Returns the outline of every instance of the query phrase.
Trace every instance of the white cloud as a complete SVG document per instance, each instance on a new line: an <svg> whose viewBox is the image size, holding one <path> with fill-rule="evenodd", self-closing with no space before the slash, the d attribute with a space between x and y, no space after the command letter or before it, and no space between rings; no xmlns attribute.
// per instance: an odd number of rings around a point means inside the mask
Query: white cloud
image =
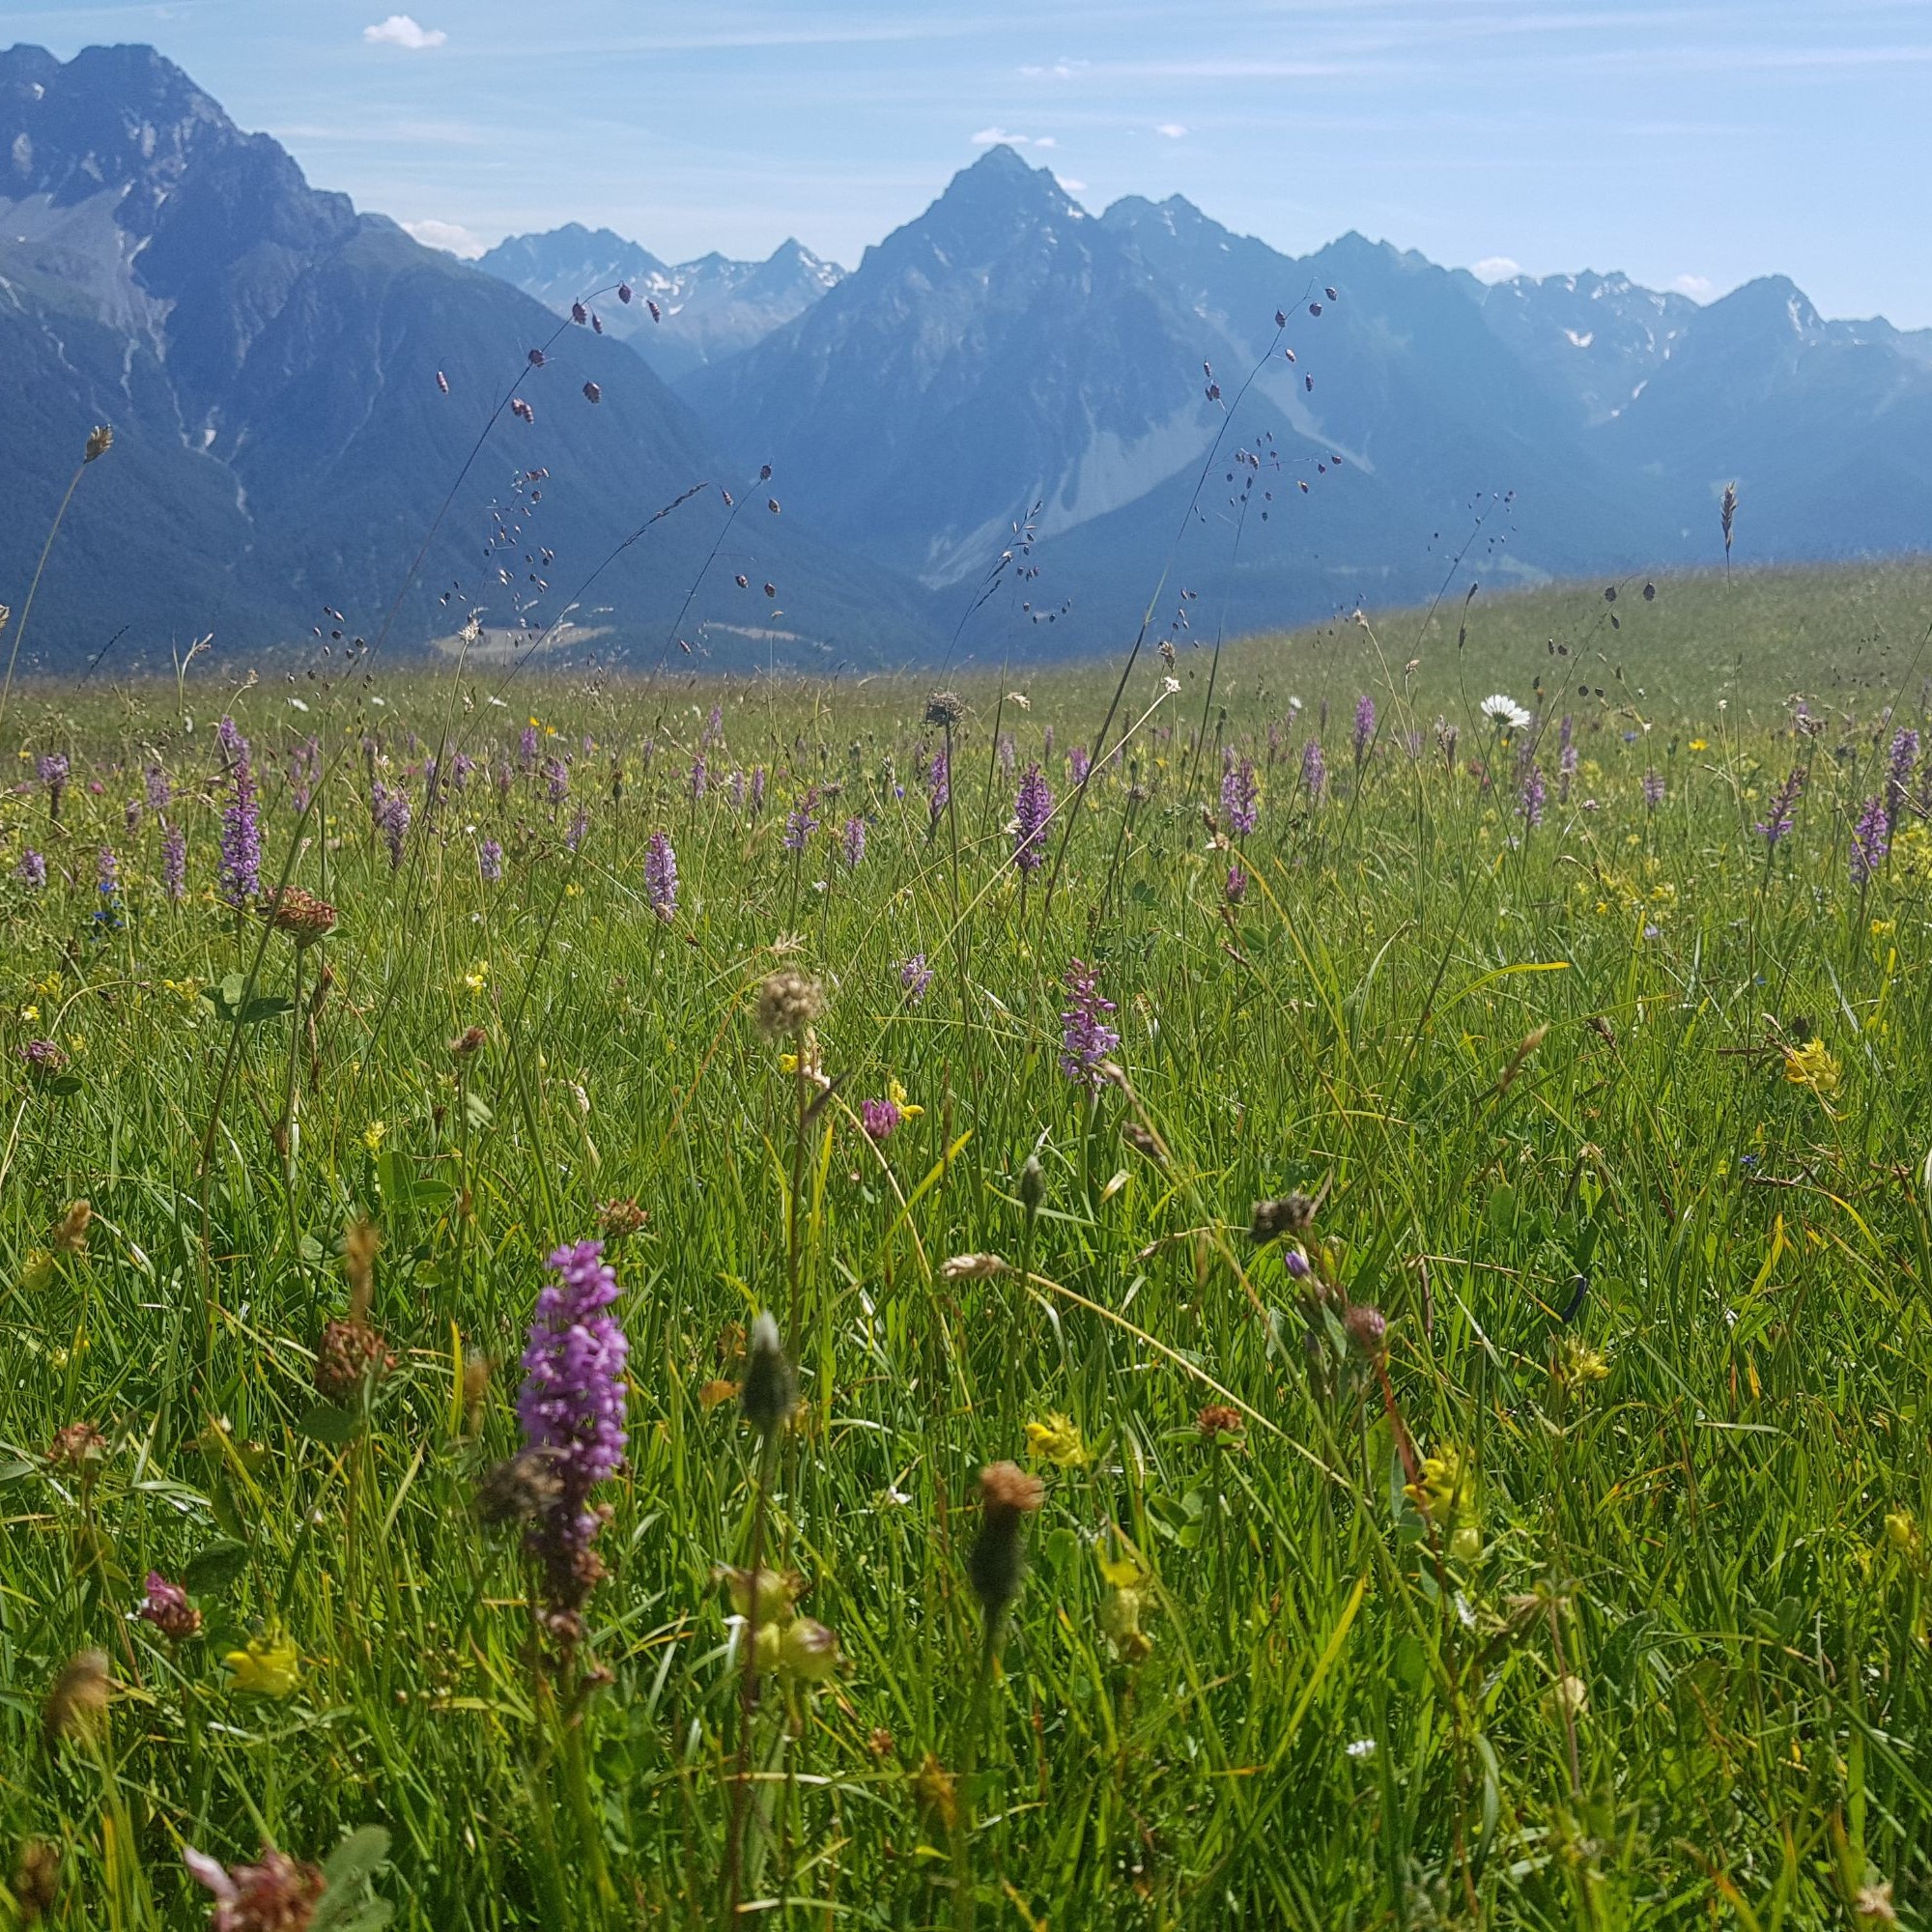
<svg viewBox="0 0 1932 1932"><path fill-rule="evenodd" d="M1084 181L1065 176L1057 176L1060 186L1070 194L1077 194L1086 191L1088 184Z"/></svg>
<svg viewBox="0 0 1932 1932"><path fill-rule="evenodd" d="M410 236L423 245L447 252L466 260L474 260L486 252L488 244L470 230L460 224L434 219L405 221L400 224Z"/></svg>
<svg viewBox="0 0 1932 1932"><path fill-rule="evenodd" d="M978 131L970 137L972 145L980 147L989 147L995 145L1021 147L1032 145L1053 146L1050 138L1044 142L1037 143L1030 137L1009 131L998 126L993 126Z"/></svg>
<svg viewBox="0 0 1932 1932"><path fill-rule="evenodd" d="M441 29L425 29L412 15L397 14L363 29L363 38L366 43L391 45L410 50L425 50L442 46L448 36Z"/></svg>
<svg viewBox="0 0 1932 1932"><path fill-rule="evenodd" d="M1717 292L1715 283L1709 278L1697 274L1685 273L1674 277L1669 285L1672 290L1701 303L1710 301Z"/></svg>
<svg viewBox="0 0 1932 1932"><path fill-rule="evenodd" d="M1481 259L1472 265L1471 271L1476 278L1486 283L1497 283L1511 279L1521 273L1520 263L1506 256L1498 255Z"/></svg>
<svg viewBox="0 0 1932 1932"><path fill-rule="evenodd" d="M1166 138L1178 140L1185 136L1189 130L1184 125L1173 122L1157 124L1153 131Z"/></svg>
<svg viewBox="0 0 1932 1932"><path fill-rule="evenodd" d="M1056 138L1049 135L1036 138L1032 144L1040 149L1052 149L1058 146Z"/></svg>
<svg viewBox="0 0 1932 1932"><path fill-rule="evenodd" d="M1035 64L1022 65L1018 71L1022 76L1033 78L1049 76L1059 78L1070 78L1093 64L1085 59L1063 59L1056 62L1050 67Z"/></svg>

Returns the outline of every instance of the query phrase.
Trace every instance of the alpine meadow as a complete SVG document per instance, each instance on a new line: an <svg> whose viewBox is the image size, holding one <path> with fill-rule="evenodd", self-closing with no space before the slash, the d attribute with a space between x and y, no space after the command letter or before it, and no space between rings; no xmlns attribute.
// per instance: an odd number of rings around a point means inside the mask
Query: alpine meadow
<svg viewBox="0 0 1932 1932"><path fill-rule="evenodd" d="M149 49L0 53L0 330L29 398L0 563L0 1925L93 1932L450 1932L715 1926L1808 1932L1932 1923L1932 635L1925 334L1820 321L1808 303L1493 284L1360 241L1295 261L1135 197L1095 219L1001 141L850 273L805 248L668 267L601 229L508 238L472 269L323 193ZM1572 296L1598 308L1616 408L1539 375ZM460 40L395 14L356 45L430 64ZM1487 383L1459 428L1430 341Z"/></svg>

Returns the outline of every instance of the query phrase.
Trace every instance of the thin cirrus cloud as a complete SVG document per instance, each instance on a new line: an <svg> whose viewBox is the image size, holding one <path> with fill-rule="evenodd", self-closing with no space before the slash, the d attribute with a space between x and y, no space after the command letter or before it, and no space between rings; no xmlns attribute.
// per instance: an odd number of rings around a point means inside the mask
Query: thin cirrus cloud
<svg viewBox="0 0 1932 1932"><path fill-rule="evenodd" d="M1040 136L1029 136L1013 132L995 125L977 131L970 137L971 145L983 148L998 145L1052 150L1057 146L1056 138L1050 135Z"/></svg>
<svg viewBox="0 0 1932 1932"><path fill-rule="evenodd" d="M1184 137L1189 131L1185 126L1177 122L1166 122L1155 126L1154 132L1168 139L1179 140Z"/></svg>
<svg viewBox="0 0 1932 1932"><path fill-rule="evenodd" d="M363 41L369 44L389 45L412 51L434 49L445 44L448 35L441 29L426 29L408 14L394 14L381 21L364 27Z"/></svg>

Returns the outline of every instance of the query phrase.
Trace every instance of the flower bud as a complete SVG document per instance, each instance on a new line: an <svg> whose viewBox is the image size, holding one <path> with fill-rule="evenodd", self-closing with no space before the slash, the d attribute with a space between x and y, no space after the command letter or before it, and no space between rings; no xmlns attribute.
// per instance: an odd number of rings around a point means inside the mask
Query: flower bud
<svg viewBox="0 0 1932 1932"><path fill-rule="evenodd" d="M789 1413L796 1399L796 1380L781 1344L774 1318L768 1311L757 1316L751 1332L747 1369L740 1392L740 1406L744 1418L761 1437L769 1438Z"/></svg>

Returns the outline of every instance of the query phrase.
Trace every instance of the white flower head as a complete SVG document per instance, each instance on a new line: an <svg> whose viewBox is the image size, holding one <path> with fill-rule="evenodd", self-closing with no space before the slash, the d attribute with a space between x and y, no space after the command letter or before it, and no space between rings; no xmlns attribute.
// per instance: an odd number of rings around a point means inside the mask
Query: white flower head
<svg viewBox="0 0 1932 1932"><path fill-rule="evenodd" d="M1496 729L1520 730L1528 727L1532 715L1506 694L1496 693L1485 698L1479 706L1480 714Z"/></svg>

